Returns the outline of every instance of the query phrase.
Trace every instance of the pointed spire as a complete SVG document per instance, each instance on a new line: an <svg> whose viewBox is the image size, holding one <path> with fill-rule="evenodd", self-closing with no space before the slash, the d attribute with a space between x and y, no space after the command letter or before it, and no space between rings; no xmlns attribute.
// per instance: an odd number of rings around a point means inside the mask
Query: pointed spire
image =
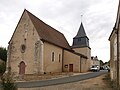
<svg viewBox="0 0 120 90"><path fill-rule="evenodd" d="M81 23L81 24L77 34L76 37L83 37L87 36L84 28L82 22Z"/></svg>
<svg viewBox="0 0 120 90"><path fill-rule="evenodd" d="M72 47L75 48L88 47L89 47L89 38L87 36L84 28L82 22L81 23L81 24L77 34L73 39L73 43Z"/></svg>

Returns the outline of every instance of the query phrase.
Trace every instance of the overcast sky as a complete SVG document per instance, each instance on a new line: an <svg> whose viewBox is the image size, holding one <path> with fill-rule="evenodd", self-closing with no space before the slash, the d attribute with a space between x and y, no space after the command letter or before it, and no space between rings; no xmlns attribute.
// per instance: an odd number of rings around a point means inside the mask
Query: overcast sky
<svg viewBox="0 0 120 90"><path fill-rule="evenodd" d="M109 43L108 39L113 28L115 23L116 19L118 4L119 0L0 0L0 46L7 47L10 39L21 16L22 12L23 14L24 9L26 9L32 13L40 19L51 26L64 34L70 45L72 45L73 39L73 38L77 33L80 26L81 21L82 21L87 35L90 41L91 53L92 56L98 56L98 59L100 59L104 61L104 62L109 60L110 58L109 53L110 55L109 48ZM82 19L81 16L81 15L83 15Z"/></svg>

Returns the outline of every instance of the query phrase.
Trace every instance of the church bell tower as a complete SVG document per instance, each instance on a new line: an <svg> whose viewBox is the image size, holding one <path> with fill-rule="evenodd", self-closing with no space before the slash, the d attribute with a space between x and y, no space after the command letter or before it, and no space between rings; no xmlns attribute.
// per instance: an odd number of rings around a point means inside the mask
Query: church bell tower
<svg viewBox="0 0 120 90"><path fill-rule="evenodd" d="M76 52L84 55L87 56L88 60L87 58L87 61L84 62L88 63L86 65L86 70L89 70L90 66L91 56L91 49L89 45L89 38L87 37L82 21L77 34L73 39L72 49Z"/></svg>
<svg viewBox="0 0 120 90"><path fill-rule="evenodd" d="M89 38L87 36L83 26L82 21L81 24L77 34L73 39L73 43L72 47L75 48L89 47Z"/></svg>

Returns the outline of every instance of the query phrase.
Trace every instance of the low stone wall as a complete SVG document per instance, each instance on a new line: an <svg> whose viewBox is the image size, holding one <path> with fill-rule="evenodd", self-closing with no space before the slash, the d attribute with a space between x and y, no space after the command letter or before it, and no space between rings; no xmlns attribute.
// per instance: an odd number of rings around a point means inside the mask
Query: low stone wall
<svg viewBox="0 0 120 90"><path fill-rule="evenodd" d="M53 79L62 77L69 76L73 75L72 71L71 73L69 72L70 73L66 72L65 72L63 73L53 73L41 74L37 74L35 75L29 74L22 76L16 77L16 81L19 81L17 82L22 81L33 81L40 80Z"/></svg>

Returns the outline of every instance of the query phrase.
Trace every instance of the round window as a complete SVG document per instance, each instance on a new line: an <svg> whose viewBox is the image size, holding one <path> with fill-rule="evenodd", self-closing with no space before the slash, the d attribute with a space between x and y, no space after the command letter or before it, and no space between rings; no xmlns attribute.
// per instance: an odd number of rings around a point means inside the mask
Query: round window
<svg viewBox="0 0 120 90"><path fill-rule="evenodd" d="M23 43L21 46L21 52L24 53L26 48L26 47Z"/></svg>

